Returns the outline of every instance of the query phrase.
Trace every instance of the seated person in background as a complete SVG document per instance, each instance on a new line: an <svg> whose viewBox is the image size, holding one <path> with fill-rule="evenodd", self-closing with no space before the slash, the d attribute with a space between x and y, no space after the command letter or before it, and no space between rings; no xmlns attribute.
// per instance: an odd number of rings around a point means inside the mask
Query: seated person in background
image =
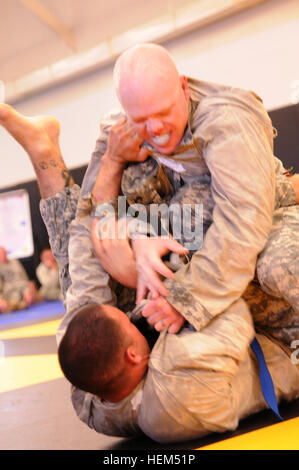
<svg viewBox="0 0 299 470"><path fill-rule="evenodd" d="M24 268L19 260L15 259L7 259L7 253L4 247L0 247L0 309L1 313L6 313L11 311L24 309L35 303L39 300L37 288L34 281L30 280Z"/></svg>
<svg viewBox="0 0 299 470"><path fill-rule="evenodd" d="M39 265L36 270L36 275L41 285L39 292L42 299L51 301L52 300L61 300L62 297L59 279L59 273L57 264L55 259L50 248L44 248L40 254L41 263Z"/></svg>

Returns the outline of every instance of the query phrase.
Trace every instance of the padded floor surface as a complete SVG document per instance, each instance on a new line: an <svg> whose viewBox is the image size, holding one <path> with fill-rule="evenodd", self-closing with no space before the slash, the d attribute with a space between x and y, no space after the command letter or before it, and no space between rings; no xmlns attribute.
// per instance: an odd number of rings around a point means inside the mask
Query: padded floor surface
<svg viewBox="0 0 299 470"><path fill-rule="evenodd" d="M281 403L280 408L284 421L279 424L269 409L243 420L236 431L222 434L212 434L197 441L168 445L160 445L144 437L130 439L105 436L92 430L78 419L72 407L70 399L70 386L62 375L57 359L55 333L61 317L61 305L56 305L57 309L35 312L24 319L24 311L17 319L18 313L9 314L13 320L0 323L0 414L1 418L0 435L0 450L7 450L121 450L173 450L178 449L199 450L280 449L299 449L299 400L292 403Z"/></svg>
<svg viewBox="0 0 299 470"><path fill-rule="evenodd" d="M48 318L52 316L56 316L58 314L64 314L65 310L61 301L44 301L30 307L24 310L17 311L4 314L0 314L0 328L4 327L18 323L22 323L27 322L34 320L39 320L44 318Z"/></svg>

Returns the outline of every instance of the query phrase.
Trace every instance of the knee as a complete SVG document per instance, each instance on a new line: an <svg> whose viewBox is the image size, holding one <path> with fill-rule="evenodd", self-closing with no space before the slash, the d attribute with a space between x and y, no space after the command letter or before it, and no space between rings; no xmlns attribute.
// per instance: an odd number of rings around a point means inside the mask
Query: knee
<svg viewBox="0 0 299 470"><path fill-rule="evenodd" d="M298 257L288 256L288 252L282 249L276 252L275 257L264 255L262 254L258 259L256 271L259 283L264 291L269 294L278 297L288 298L287 294L293 284L298 286L298 274L299 276Z"/></svg>
<svg viewBox="0 0 299 470"><path fill-rule="evenodd" d="M262 254L258 259L256 270L257 277L260 284L263 290L269 294L274 295L278 295L279 293L277 290L277 284L282 274L283 268L281 264L277 264L273 257Z"/></svg>

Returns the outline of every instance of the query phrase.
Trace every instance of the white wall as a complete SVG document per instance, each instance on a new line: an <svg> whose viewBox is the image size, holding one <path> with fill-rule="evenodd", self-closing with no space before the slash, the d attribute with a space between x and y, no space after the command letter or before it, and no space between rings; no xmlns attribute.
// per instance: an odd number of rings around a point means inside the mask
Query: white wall
<svg viewBox="0 0 299 470"><path fill-rule="evenodd" d="M291 104L294 96L292 85L299 77L298 49L299 41L299 0L273 0L250 11L245 12L166 44L176 61L181 73L206 80L233 85L253 90L263 98L265 106L269 110ZM99 71L67 84L61 85L17 104L17 109L27 115L50 114L58 118L61 124L61 146L64 157L69 167L76 167L88 162L98 131L99 120L110 108L119 106L112 87L112 67ZM22 149L4 130L0 128L0 154L2 165L0 176L0 187L6 187L35 177L33 170Z"/></svg>

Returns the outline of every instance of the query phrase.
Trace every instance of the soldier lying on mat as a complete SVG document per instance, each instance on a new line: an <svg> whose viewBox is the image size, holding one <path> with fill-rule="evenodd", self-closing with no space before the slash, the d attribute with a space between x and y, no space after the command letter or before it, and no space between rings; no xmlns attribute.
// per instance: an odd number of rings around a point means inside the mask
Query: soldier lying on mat
<svg viewBox="0 0 299 470"><path fill-rule="evenodd" d="M66 168L60 153L58 141L59 129L57 121L46 118L25 119L8 106L2 106L0 113L1 122L26 150L35 168L42 196L41 211L48 229L53 252L60 266L61 281L68 313L62 323L58 335L61 364L75 386L72 390L72 400L79 417L99 432L115 435L130 435L142 432L161 442L183 440L199 437L212 431L222 431L235 428L240 418L266 407L260 388L257 365L250 348L254 333L250 310L251 304L261 328L265 322L269 328L270 312L276 311L274 322L287 310L285 328L291 320L291 336L286 340L287 346L264 334L258 335L275 384L278 399L295 399L299 393L299 373L289 340L297 337L298 325L295 313L285 299L279 299L264 293L259 286L252 284L246 302L241 296L239 281L230 287L233 292L228 300L215 296L214 314L219 307L222 315L208 315L208 311L197 298L194 289L187 296L185 280L189 279L197 252L186 266L181 266L175 274L176 278L165 282L168 291L167 300L163 297L148 302L142 313L155 325L156 330L163 330L151 351L147 340L119 308L123 305L134 305L134 294L118 284L116 280L136 288L138 279L135 261L128 240L110 240L108 256L112 256L113 263L104 270L105 259L98 260L95 255L90 233L96 211L101 211L101 201L113 200L118 196L120 183L127 181L128 201L133 196L140 174L150 177L149 191L140 191L141 201L148 204L157 203L155 196L174 197L183 185L175 170L166 173L176 191L168 193L168 180L153 159L145 160L146 152L139 150L142 139L128 121L118 121L115 126L106 128L99 140L79 198L79 188L69 179L65 188ZM140 162L124 168L124 162L119 166L111 156L116 149L119 157L119 151L126 142L128 148L135 148L131 160ZM251 175L257 193L256 206L264 202L266 207L272 206L266 201L267 193L261 185L262 175ZM277 173L277 184L282 177L282 195L294 203L296 194L290 180ZM258 311L252 292L259 292L262 311ZM264 140L262 144L267 150L266 161L275 160ZM249 274L247 267L238 273L243 283ZM209 234L220 203L218 193ZM229 234L236 238L244 230L235 223L236 234ZM242 212L242 223L252 224L249 210L247 220ZM207 171L198 183L211 182ZM93 236L96 251L103 241ZM230 305L222 311L219 304L227 301ZM132 244L137 257L138 240ZM256 265L252 250L249 263ZM287 217L282 224L292 228ZM102 366L97 356L102 349ZM177 334L167 333L173 326ZM175 308L167 301L172 297ZM250 191L250 199L254 201L254 193ZM146 240L149 247L155 240ZM177 310L178 302L182 307L182 312ZM95 200L89 196L92 188ZM150 318L158 312L158 319ZM243 199L242 210L247 209ZM217 274L225 275L224 269ZM238 256L244 255L239 249Z"/></svg>
<svg viewBox="0 0 299 470"><path fill-rule="evenodd" d="M62 324L62 331L69 321L74 318L67 330L66 340L61 344L61 331L58 338L61 345L61 353L70 341L74 353L75 372L87 372L87 377L80 377L82 389L72 386L72 400L79 418L99 432L111 435L125 436L143 433L160 442L170 442L197 438L210 432L220 432L238 427L239 419L266 407L260 388L257 363L249 346L255 334L250 309L250 295L247 301L240 299L232 304L223 314L218 316L199 332L194 330L190 323L186 323L176 335L162 332L151 351L147 340L129 320L127 316L116 307L116 295L112 288L115 283L107 273L103 283L103 269L95 256L90 236L92 216L80 217L83 201L78 202L80 189L69 178L68 187L64 178L66 169L58 145L59 125L54 119L42 117L28 119L4 104L0 109L0 121L26 150L35 168L42 198L41 209L49 233L52 249L60 267L60 276L68 313ZM262 332L257 335L261 344L275 385L278 400L291 400L299 397L299 373L296 353ZM255 298L253 302L253 313L263 327L264 313L270 314L274 305L276 312L286 312L285 302L264 293L255 283L250 288L260 293L261 304L257 310ZM74 254L81 265L81 281L76 274L72 261ZM104 346L104 370L95 357ZM128 268L127 279L134 279L134 273ZM75 291L80 282L81 286L78 296ZM82 306L100 300L99 304ZM124 254L119 252L119 263ZM70 248L70 267L68 249Z"/></svg>

